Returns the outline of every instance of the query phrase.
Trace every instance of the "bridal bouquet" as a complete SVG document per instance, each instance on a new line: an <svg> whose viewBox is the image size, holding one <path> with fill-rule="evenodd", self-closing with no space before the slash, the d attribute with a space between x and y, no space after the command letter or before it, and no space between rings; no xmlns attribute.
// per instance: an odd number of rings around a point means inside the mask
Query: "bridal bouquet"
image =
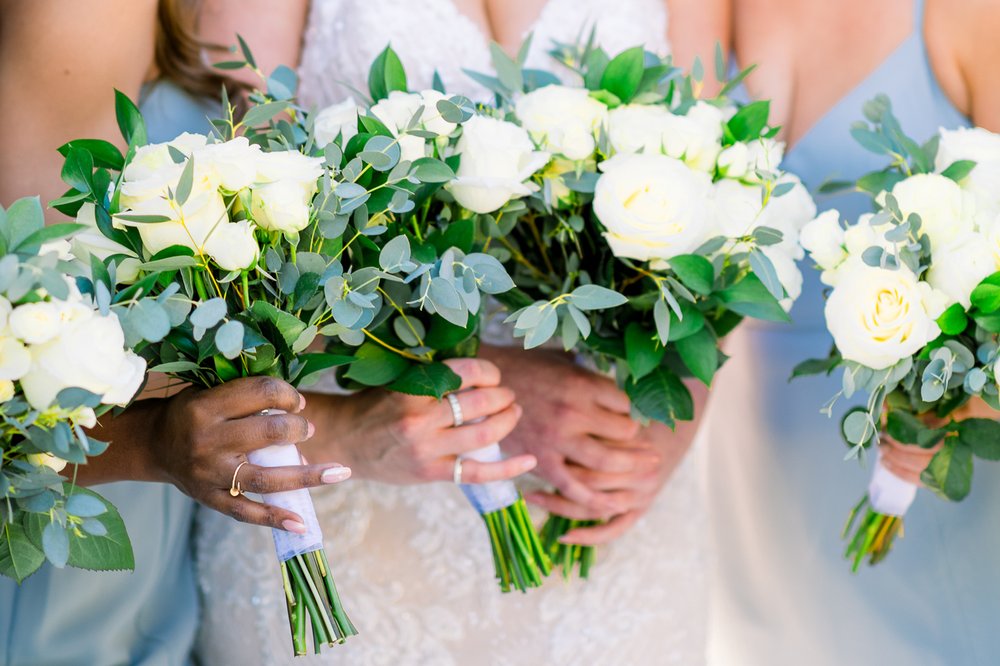
<svg viewBox="0 0 1000 666"><path fill-rule="evenodd" d="M344 193L321 158L307 156L294 148L299 137L309 134L292 99L296 76L283 66L268 78L268 91L253 93L249 110L237 123L226 100L227 117L215 122L218 137L186 133L167 143L146 144L144 123L138 109L120 93L117 98L116 115L130 150L110 165L93 143L75 142L66 162L90 181L85 196L102 236L103 249L94 247L112 263L121 259L117 272L131 260L137 263L132 279L157 298L162 307L145 309L131 321L134 326L163 333L163 337L144 351L156 370L197 386L212 387L243 376L273 376L297 385L318 371L352 360L325 353L306 353L331 315L330 281L341 274L336 247L341 233L332 231L325 216L339 214L353 194ZM310 625L315 651L357 634L340 601L323 546L322 534L308 490L265 494L263 501L298 513L306 526L302 534L273 530L286 598L295 655L305 654ZM252 464L268 466L300 465L298 448L291 444L270 446L247 456ZM59 202L69 213L79 201L70 195Z"/></svg>
<svg viewBox="0 0 1000 666"><path fill-rule="evenodd" d="M842 397L867 392L867 406L849 411L842 423L842 433L855 456L865 447L877 445L882 431L901 443L938 451L920 477L926 486L948 500L961 501L970 491L974 457L1000 461L1000 424L989 418L966 418L964 407L977 398L998 411L1000 295L1000 137L982 129L943 130L923 147L904 134L887 98L882 95L864 106L867 121L856 124L851 133L864 147L892 158L889 168L862 177L855 186L875 197L875 211L842 228L837 211L827 211L803 230L802 241L831 289L824 314L835 344L830 358L804 363L796 373L843 371ZM904 515L915 498L917 487L893 475L877 458L867 494L853 510L845 528L846 553L855 571L866 557L872 565L885 558L902 529Z"/></svg>
<svg viewBox="0 0 1000 666"><path fill-rule="evenodd" d="M476 355L483 298L510 290L514 284L499 261L475 245L475 210L482 205L499 206L534 189L527 180L549 157L536 151L524 130L506 121L477 115L469 99L433 90L408 93L405 72L396 54L388 47L372 65L369 80L372 105L359 109L352 101L320 111L315 121L318 144L345 200L339 209L321 220L345 236L337 251L338 273L326 282L326 294L332 303L332 321L320 331L330 337L330 348L354 359L340 378L346 387L384 386L390 390L440 398L460 388L460 378L440 361L453 357ZM497 578L502 590L535 588L550 571L550 564L532 525L524 501L511 481L459 486L487 525ZM483 462L500 461L502 453L496 443L467 455ZM493 174L469 173L478 167Z"/></svg>
<svg viewBox="0 0 1000 666"><path fill-rule="evenodd" d="M515 61L495 50L494 63L499 78L476 77L494 90L502 104L498 113L522 128L552 157L527 185L534 191L519 199L475 207L477 227L510 269L518 289L499 297L515 310L507 320L528 349L540 346L558 334L565 349L574 351L599 370L611 373L631 399L635 415L670 425L693 418L693 401L683 379L691 377L709 385L723 359L719 341L746 317L781 322L801 289L799 229L816 215L812 199L796 177L779 171L784 146L773 138L777 130L768 126L769 104L764 100L739 107L724 95L749 72L726 84L717 98L699 99L701 71L684 76L666 60L634 47L611 58L592 42L582 46L559 45L554 54L575 78L568 86L548 72L522 69L523 53ZM581 523L553 515L542 531L547 545L567 575L577 562L584 578L594 557L592 548L563 546L557 539ZM490 178L489 167L463 159L457 174ZM717 55L716 76L723 82L727 66L720 51Z"/></svg>
<svg viewBox="0 0 1000 666"><path fill-rule="evenodd" d="M124 523L114 506L98 494L69 482L62 474L68 465L86 464L88 458L102 453L109 445L90 438L85 431L113 406L129 404L145 379L146 362L130 350L123 327L131 308L149 306L140 293L116 293L113 286L81 276L77 282L68 275L81 271L70 263L66 238L85 228L77 224L60 224L45 228L38 198L25 198L0 211L0 417L2 421L0 444L0 573L20 583L47 560L56 567L71 566L95 570L134 569L134 558ZM102 286L95 294L94 283Z"/></svg>

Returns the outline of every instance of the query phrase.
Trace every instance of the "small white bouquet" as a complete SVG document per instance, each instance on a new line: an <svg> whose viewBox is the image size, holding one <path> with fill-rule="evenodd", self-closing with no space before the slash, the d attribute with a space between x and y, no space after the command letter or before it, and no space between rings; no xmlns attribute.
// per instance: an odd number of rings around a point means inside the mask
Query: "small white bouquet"
<svg viewBox="0 0 1000 666"><path fill-rule="evenodd" d="M947 499L959 501L970 492L974 458L1000 460L1000 424L991 419L968 418L970 401L979 400L999 411L997 362L1000 313L1000 136L981 129L943 130L922 147L904 134L884 95L864 106L868 123L857 123L851 132L864 147L892 158L891 166L861 178L854 186L874 196L875 210L844 228L836 211L825 212L803 230L802 242L831 289L824 313L835 343L830 358L805 362L795 370L798 375L843 369L843 398L862 392L869 394L866 406L849 411L842 423L843 436L851 446L850 458L877 442L882 430L899 443L938 450L921 476L924 485ZM915 498L918 487L895 476L877 460L867 494L853 510L845 530L847 553L855 570L866 556L873 565L885 557L902 528L903 517Z"/></svg>

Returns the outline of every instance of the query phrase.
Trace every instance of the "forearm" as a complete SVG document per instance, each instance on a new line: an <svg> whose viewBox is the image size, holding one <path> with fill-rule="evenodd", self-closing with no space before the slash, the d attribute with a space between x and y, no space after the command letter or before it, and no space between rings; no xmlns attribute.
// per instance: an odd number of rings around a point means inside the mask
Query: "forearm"
<svg viewBox="0 0 1000 666"><path fill-rule="evenodd" d="M159 422L165 400L161 399L139 400L117 416L106 414L95 428L88 431L88 435L94 439L111 443L102 455L88 459L87 464L79 466L76 475L76 482L85 486L121 481L163 482L167 480L154 463L153 451L156 444L156 433L160 431Z"/></svg>

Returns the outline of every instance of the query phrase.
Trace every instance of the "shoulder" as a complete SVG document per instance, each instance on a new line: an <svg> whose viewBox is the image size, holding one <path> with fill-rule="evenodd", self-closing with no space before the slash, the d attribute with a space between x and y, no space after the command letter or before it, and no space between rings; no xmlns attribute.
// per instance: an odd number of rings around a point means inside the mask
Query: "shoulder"
<svg viewBox="0 0 1000 666"><path fill-rule="evenodd" d="M977 124L995 130L1000 129L1000 88L996 84L997 69L1000 64L1000 42L996 31L1000 23L1000 3L996 0L927 0L924 34L932 66L941 86L952 101Z"/></svg>

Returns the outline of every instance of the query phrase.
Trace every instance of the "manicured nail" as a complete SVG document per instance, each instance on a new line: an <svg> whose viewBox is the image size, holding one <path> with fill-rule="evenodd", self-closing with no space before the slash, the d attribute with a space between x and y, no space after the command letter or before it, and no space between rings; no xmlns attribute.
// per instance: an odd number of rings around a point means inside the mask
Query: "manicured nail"
<svg viewBox="0 0 1000 666"><path fill-rule="evenodd" d="M292 532L298 534L305 534L306 530L305 525L301 522L295 520L287 519L282 522L282 527L287 531Z"/></svg>
<svg viewBox="0 0 1000 666"><path fill-rule="evenodd" d="M521 461L520 465L520 469L524 472L534 469L537 465L537 459L532 456Z"/></svg>
<svg viewBox="0 0 1000 666"><path fill-rule="evenodd" d="M303 410L305 408L306 404L306 400L305 396L300 393L299 396L300 400L299 401L299 411Z"/></svg>
<svg viewBox="0 0 1000 666"><path fill-rule="evenodd" d="M306 440L310 439L315 433L316 428L314 424L310 421L311 422L307 422L307 433Z"/></svg>
<svg viewBox="0 0 1000 666"><path fill-rule="evenodd" d="M351 476L352 471L349 467L337 466L324 470L321 475L321 481L326 484L336 483L347 479Z"/></svg>

